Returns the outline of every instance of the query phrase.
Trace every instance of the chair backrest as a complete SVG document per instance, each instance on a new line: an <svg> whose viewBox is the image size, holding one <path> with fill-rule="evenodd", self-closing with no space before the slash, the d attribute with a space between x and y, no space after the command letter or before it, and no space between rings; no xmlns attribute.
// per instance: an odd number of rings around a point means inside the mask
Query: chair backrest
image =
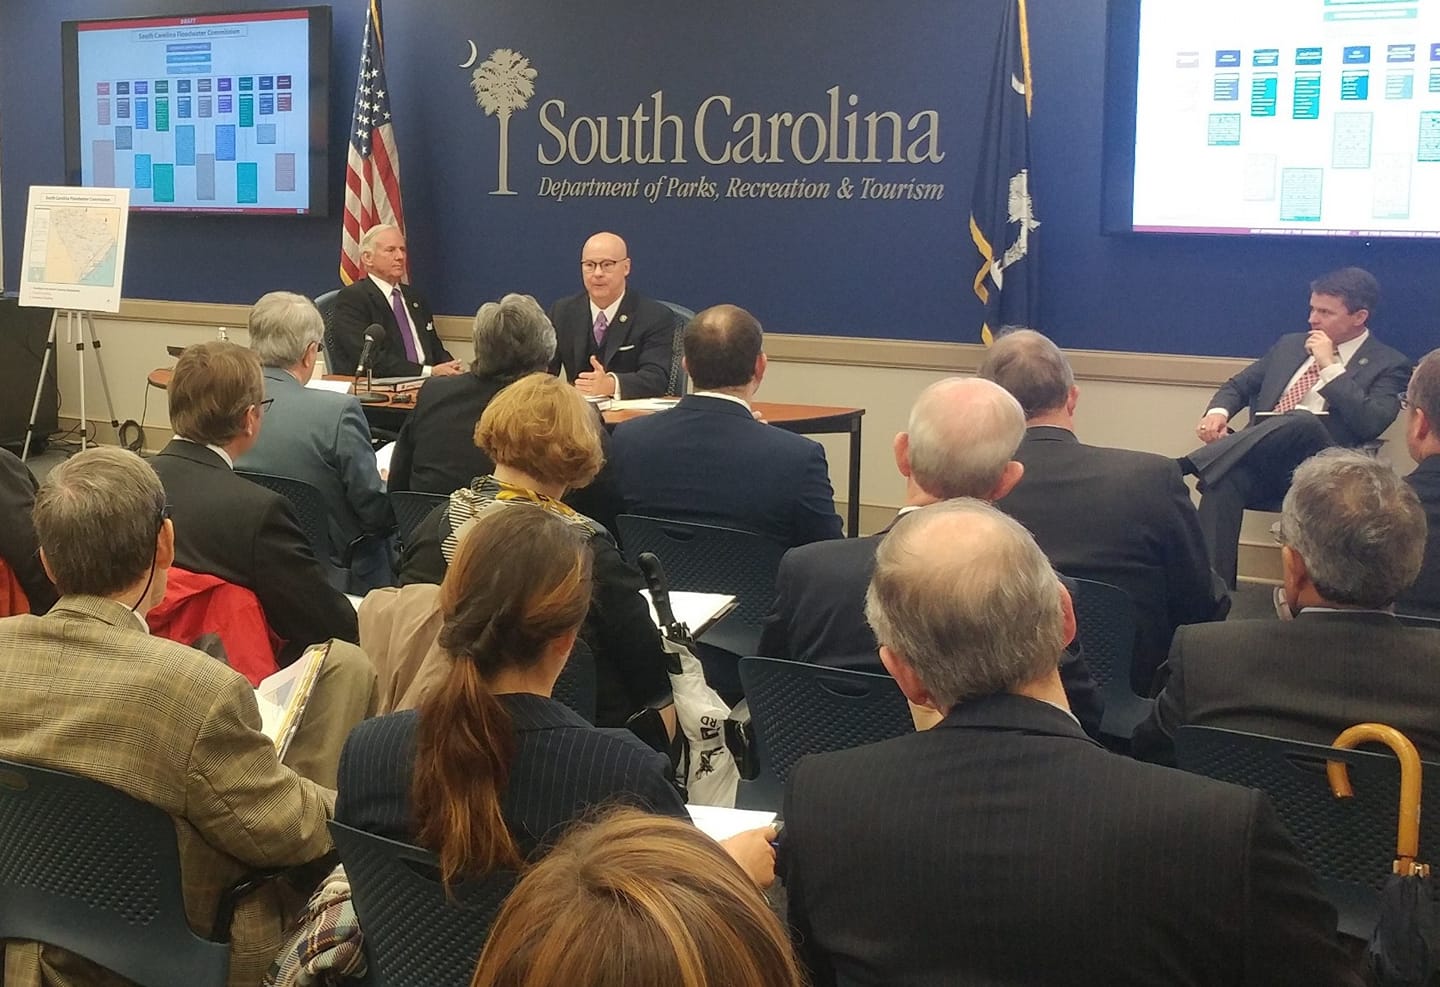
<svg viewBox="0 0 1440 987"><path fill-rule="evenodd" d="M783 783L798 760L805 755L852 748L915 732L907 701L891 676L762 657L742 657L739 662L739 675L744 687L762 765Z"/></svg>
<svg viewBox="0 0 1440 987"><path fill-rule="evenodd" d="M675 317L672 332L672 345L670 370L666 395L683 396L687 390L687 377L682 364L684 331L689 322L694 318L695 312L676 303L660 300L661 303L671 310Z"/></svg>
<svg viewBox="0 0 1440 987"><path fill-rule="evenodd" d="M574 646L554 685L551 698L563 704L593 725L597 714L597 692L595 659L589 646L582 640L577 638Z"/></svg>
<svg viewBox="0 0 1440 987"><path fill-rule="evenodd" d="M315 297L313 301L322 316L324 323L321 345L326 359L327 367L333 365L332 324L338 296L340 289L334 289Z"/></svg>
<svg viewBox="0 0 1440 987"><path fill-rule="evenodd" d="M326 567L332 567L332 548L329 530L329 511L323 496L315 486L303 480L247 470L236 470L237 475L282 495L289 501L317 559Z"/></svg>
<svg viewBox="0 0 1440 987"><path fill-rule="evenodd" d="M224 942L210 942L194 934L186 920L174 821L160 809L93 780L0 759L0 938L41 942L63 948L145 987L224 987L229 971L229 946ZM228 940L229 929L217 930Z"/></svg>
<svg viewBox="0 0 1440 987"><path fill-rule="evenodd" d="M1425 629L1440 629L1440 617L1435 617L1413 614L1396 613L1396 617L1403 624L1407 626Z"/></svg>
<svg viewBox="0 0 1440 987"><path fill-rule="evenodd" d="M439 878L437 859L429 851L371 834L332 821L329 826L351 887L352 899L363 935L372 980L376 987L468 987L491 925L518 877L509 871L479 879L453 883L449 898Z"/></svg>
<svg viewBox="0 0 1440 987"><path fill-rule="evenodd" d="M1210 727L1182 726L1175 733L1176 764L1183 770L1261 790L1270 796L1280 817L1298 844L1303 859L1326 881L1362 889L1378 890L1390 872L1395 853L1399 806L1399 764L1393 754L1330 747ZM1353 798L1337 799L1331 793L1323 764L1329 759L1346 763L1354 793ZM1440 828L1421 817L1420 861L1440 861ZM1440 784L1440 765L1423 763L1424 785L1434 792Z"/></svg>
<svg viewBox="0 0 1440 987"><path fill-rule="evenodd" d="M736 608L726 620L735 619L757 629L774 601L776 573L787 546L757 533L722 527L625 514L616 517L621 544L626 558L633 564L641 553L652 552L661 560L671 590L732 594L736 597Z"/></svg>
<svg viewBox="0 0 1440 987"><path fill-rule="evenodd" d="M412 491L393 491L388 494L397 521L399 542L403 545L407 543L415 530L435 508L447 502L449 496L442 494L424 493Z"/></svg>
<svg viewBox="0 0 1440 987"><path fill-rule="evenodd" d="M1073 579L1079 590L1074 601L1077 624L1077 635L1083 647L1085 658L1098 685L1103 689L1118 681L1128 690L1136 630L1136 617L1134 603L1125 591L1107 583L1083 579Z"/></svg>

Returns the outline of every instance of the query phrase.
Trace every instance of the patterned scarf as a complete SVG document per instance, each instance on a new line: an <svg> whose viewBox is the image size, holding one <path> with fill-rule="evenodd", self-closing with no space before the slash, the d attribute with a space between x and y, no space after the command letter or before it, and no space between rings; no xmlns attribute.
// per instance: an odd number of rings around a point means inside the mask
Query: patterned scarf
<svg viewBox="0 0 1440 987"><path fill-rule="evenodd" d="M453 560L458 543L457 534L464 525L494 503L526 503L540 507L583 529L592 537L601 530L596 522L577 512L559 500L523 487L497 480L492 474L475 479L469 487L462 488L451 494L445 517L447 526L441 542L442 553L448 567Z"/></svg>

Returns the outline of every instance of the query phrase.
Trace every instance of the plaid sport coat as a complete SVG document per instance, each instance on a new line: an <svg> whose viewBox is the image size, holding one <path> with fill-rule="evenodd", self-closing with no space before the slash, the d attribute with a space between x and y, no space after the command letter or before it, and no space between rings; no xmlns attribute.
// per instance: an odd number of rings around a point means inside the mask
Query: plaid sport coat
<svg viewBox="0 0 1440 987"><path fill-rule="evenodd" d="M0 757L90 777L163 809L175 819L187 915L193 928L208 934L220 892L251 870L304 864L325 854L332 846L325 823L333 807L333 794L281 765L270 740L260 732L260 720L250 683L218 661L188 647L149 636L126 606L104 598L66 595L45 617L23 615L0 619ZM260 982L282 941L287 905L274 881L241 902L232 921L230 987L252 987ZM120 979L54 947L12 942L3 944L5 987L71 987L124 983Z"/></svg>

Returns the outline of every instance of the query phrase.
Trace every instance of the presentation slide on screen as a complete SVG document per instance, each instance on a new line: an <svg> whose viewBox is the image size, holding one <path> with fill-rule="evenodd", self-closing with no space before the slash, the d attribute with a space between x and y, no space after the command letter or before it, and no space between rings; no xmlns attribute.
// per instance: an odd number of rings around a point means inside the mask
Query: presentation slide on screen
<svg viewBox="0 0 1440 987"><path fill-rule="evenodd" d="M1347 235L1371 237L1440 237L1440 2L1433 0L1208 0L1204 3L1142 0L1137 101L1133 224L1136 231L1167 232Z"/></svg>
<svg viewBox="0 0 1440 987"><path fill-rule="evenodd" d="M132 208L293 213L310 212L309 22L305 10L82 23L77 32L78 78L82 186L129 187Z"/></svg>

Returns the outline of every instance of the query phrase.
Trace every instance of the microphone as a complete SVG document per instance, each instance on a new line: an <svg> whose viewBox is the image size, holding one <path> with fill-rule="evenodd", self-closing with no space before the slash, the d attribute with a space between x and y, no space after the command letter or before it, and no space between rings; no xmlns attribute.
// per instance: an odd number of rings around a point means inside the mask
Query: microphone
<svg viewBox="0 0 1440 987"><path fill-rule="evenodd" d="M667 637L672 640L688 646L692 640L688 627L675 618L668 591L668 584L660 559L652 552L642 552L637 559L637 563L647 584L656 614Z"/></svg>
<svg viewBox="0 0 1440 987"><path fill-rule="evenodd" d="M373 348L384 341L384 329L379 324L371 323L364 332L364 342L356 368L357 377L363 372L367 382L366 392L355 394L362 404L373 404L386 403L388 399L383 395L373 393L373 375L370 361Z"/></svg>

